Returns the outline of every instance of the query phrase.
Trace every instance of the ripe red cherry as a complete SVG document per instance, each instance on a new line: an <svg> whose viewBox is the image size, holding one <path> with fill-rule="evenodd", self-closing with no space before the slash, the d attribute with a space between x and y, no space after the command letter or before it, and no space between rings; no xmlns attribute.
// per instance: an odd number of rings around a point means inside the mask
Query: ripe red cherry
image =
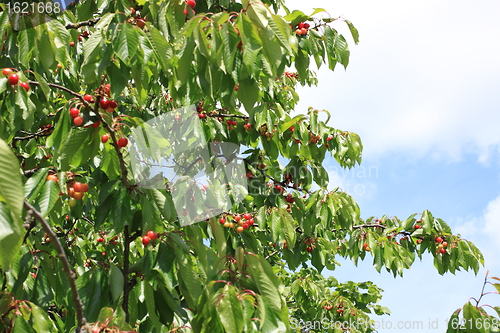
<svg viewBox="0 0 500 333"><path fill-rule="evenodd" d="M13 72L11 68L5 68L2 70L2 74L5 76L6 76L10 75Z"/></svg>
<svg viewBox="0 0 500 333"><path fill-rule="evenodd" d="M158 237L156 232L152 231L148 231L147 234L147 235L150 239L151 240L156 240Z"/></svg>
<svg viewBox="0 0 500 333"><path fill-rule="evenodd" d="M94 101L94 99L92 95L86 94L84 96L84 100L89 103L95 102Z"/></svg>
<svg viewBox="0 0 500 333"><path fill-rule="evenodd" d="M448 242L444 241L442 244L444 249L445 248L448 246Z"/></svg>
<svg viewBox="0 0 500 333"><path fill-rule="evenodd" d="M142 242L143 246L147 246L150 242L151 239L147 236L143 236L145 237L142 237Z"/></svg>
<svg viewBox="0 0 500 333"><path fill-rule="evenodd" d="M114 109L118 106L116 102L113 100L109 100L109 107Z"/></svg>
<svg viewBox="0 0 500 333"><path fill-rule="evenodd" d="M103 97L102 99L101 97L100 103L100 107L105 110L108 108L109 104L109 102L107 98Z"/></svg>
<svg viewBox="0 0 500 333"><path fill-rule="evenodd" d="M83 184L80 182L75 182L73 186L74 191L77 192L85 192L83 191L84 187Z"/></svg>
<svg viewBox="0 0 500 333"><path fill-rule="evenodd" d="M442 243L443 241L442 237L439 236L435 238L435 241L438 243Z"/></svg>
<svg viewBox="0 0 500 333"><path fill-rule="evenodd" d="M241 220L241 216L240 215L236 215L235 217L234 215L234 219L237 223L238 222Z"/></svg>
<svg viewBox="0 0 500 333"><path fill-rule="evenodd" d="M104 240L102 237L99 237L97 240L97 242L101 243L105 241Z"/></svg>
<svg viewBox="0 0 500 333"><path fill-rule="evenodd" d="M308 32L309 31L305 28L302 28L301 31L301 35L306 35Z"/></svg>
<svg viewBox="0 0 500 333"><path fill-rule="evenodd" d="M96 122L91 124L92 127L95 128L99 127L100 123L100 121L98 121Z"/></svg>
<svg viewBox="0 0 500 333"><path fill-rule="evenodd" d="M311 248L310 246L306 248L306 251L310 253L311 253L313 249L312 250L312 246Z"/></svg>
<svg viewBox="0 0 500 333"><path fill-rule="evenodd" d="M70 111L70 115L72 118L76 118L78 115L79 117L79 114L80 112L78 108L71 108Z"/></svg>
<svg viewBox="0 0 500 333"><path fill-rule="evenodd" d="M73 120L74 125L79 127L83 125L84 119L80 116L78 116L73 119Z"/></svg>
<svg viewBox="0 0 500 333"><path fill-rule="evenodd" d="M12 74L8 77L8 81L10 85L17 85L19 81L19 78L17 74Z"/></svg>
<svg viewBox="0 0 500 333"><path fill-rule="evenodd" d="M226 222L224 218L221 217L219 220L220 224L224 224Z"/></svg>
<svg viewBox="0 0 500 333"><path fill-rule="evenodd" d="M300 29L304 28L304 22L300 22L298 25L298 29Z"/></svg>
<svg viewBox="0 0 500 333"><path fill-rule="evenodd" d="M309 29L310 28L310 24L308 23L304 23L303 26L304 28Z"/></svg>
<svg viewBox="0 0 500 333"><path fill-rule="evenodd" d="M82 183L82 192L88 192L89 188L87 183Z"/></svg>
<svg viewBox="0 0 500 333"><path fill-rule="evenodd" d="M244 219L247 220L251 219L252 217L252 215L248 213L245 213L243 216Z"/></svg>
<svg viewBox="0 0 500 333"><path fill-rule="evenodd" d="M187 8L184 8L183 13L185 16L189 13L188 12Z"/></svg>
<svg viewBox="0 0 500 333"><path fill-rule="evenodd" d="M187 0L186 3L186 4L192 8L193 9L195 8L196 4L195 0Z"/></svg>
<svg viewBox="0 0 500 333"><path fill-rule="evenodd" d="M57 183L58 179L56 175L48 175L46 179L48 181L53 180L51 181L56 181Z"/></svg>
<svg viewBox="0 0 500 333"><path fill-rule="evenodd" d="M122 148L127 146L128 144L128 139L126 138L120 138L119 140L118 138L117 144L119 148Z"/></svg>
<svg viewBox="0 0 500 333"><path fill-rule="evenodd" d="M110 136L109 134L103 134L101 138L101 142L104 144L105 143L109 140Z"/></svg>
<svg viewBox="0 0 500 333"><path fill-rule="evenodd" d="M417 224L413 227L416 229L420 229L421 227L421 225L419 224Z"/></svg>
<svg viewBox="0 0 500 333"><path fill-rule="evenodd" d="M442 254L446 253L446 249L445 248L441 248L440 247L439 252Z"/></svg>
<svg viewBox="0 0 500 333"><path fill-rule="evenodd" d="M142 18L138 19L136 19L136 22L137 26L141 27L139 28L144 28L146 24L146 21Z"/></svg>
<svg viewBox="0 0 500 333"><path fill-rule="evenodd" d="M22 87L28 92L30 88L29 84L27 82L23 82L19 85Z"/></svg>
<svg viewBox="0 0 500 333"><path fill-rule="evenodd" d="M72 41L69 43L70 47L74 47L75 43Z"/></svg>

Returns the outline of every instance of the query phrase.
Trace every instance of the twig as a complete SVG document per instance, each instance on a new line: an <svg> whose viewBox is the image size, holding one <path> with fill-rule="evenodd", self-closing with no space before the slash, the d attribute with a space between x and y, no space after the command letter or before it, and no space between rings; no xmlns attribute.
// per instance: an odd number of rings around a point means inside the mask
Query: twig
<svg viewBox="0 0 500 333"><path fill-rule="evenodd" d="M59 240L47 221L43 217L40 212L36 210L33 206L26 201L24 201L24 206L28 212L27 215L33 215L38 222L42 225L43 230L47 234L55 248L62 263L63 270L68 279L72 295L73 302L75 306L78 326L76 333L89 331L86 328L87 322L84 316L83 305L80 298L76 284L76 275L72 270L69 261Z"/></svg>
<svg viewBox="0 0 500 333"><path fill-rule="evenodd" d="M97 17L97 18L87 20L87 21L78 22L76 23L70 23L65 26L66 29L77 29L84 26L89 26L89 27L93 26L99 22L100 18L101 17Z"/></svg>
<svg viewBox="0 0 500 333"><path fill-rule="evenodd" d="M125 283L124 284L124 294L122 307L125 313L125 318L126 322L130 322L130 316L128 308L128 304L129 294L130 289L128 273L129 269L129 257L131 237L130 238L128 226L125 226L124 231L124 239L125 237L124 246L124 257L123 274Z"/></svg>

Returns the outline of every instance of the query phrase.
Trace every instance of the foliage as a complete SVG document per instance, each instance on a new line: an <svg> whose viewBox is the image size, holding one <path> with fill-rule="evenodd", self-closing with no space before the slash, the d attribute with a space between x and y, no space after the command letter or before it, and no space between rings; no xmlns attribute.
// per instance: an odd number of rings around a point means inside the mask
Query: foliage
<svg viewBox="0 0 500 333"><path fill-rule="evenodd" d="M379 316L389 311L378 304L382 291L370 282L341 282L321 276L323 269L335 269L337 256L357 261L372 258L375 269L400 274L426 252L433 256L436 269L442 274L462 269L477 272L484 259L474 244L453 234L448 225L427 211L403 220L390 216L362 219L359 207L350 195L337 188L328 192L328 174L324 166L330 156L345 169L361 164L362 142L357 134L329 126L329 113L311 108L304 114L293 115L298 99L295 86L317 84L313 66L335 69L337 64L347 67L350 53L346 39L333 27L338 23L346 23L356 44L360 36L350 21L325 16L325 11L317 8L311 15L286 9L283 1L197 0L193 9L188 2L166 0L155 2L109 1L101 0L76 3L47 23L34 25L26 14L16 23L5 9L0 14L0 36L4 36L0 67L13 69L25 85L11 85L10 75L0 76L0 316L0 329L6 332L115 332L119 331L158 332L282 332L301 329L294 320L308 321L322 319L341 321L349 317L366 320L371 312ZM191 225L179 223L184 212L173 200L171 184L199 199L211 197L219 206L227 199L215 192L216 184L177 183L161 178L162 188L143 188L130 168L136 147L126 139L134 129L146 129L148 122L173 113L173 121L182 121L184 138L189 138L200 126L207 142L229 142L245 148L241 155L248 183L241 202L236 202L219 215ZM200 171L203 166L188 165L181 154L175 162L174 170ZM156 152L164 153L180 143L158 138ZM182 120L181 109L193 104L196 117ZM372 333L370 324L356 330ZM186 140L186 147L193 148L197 142ZM77 190L87 183L89 192Z"/></svg>

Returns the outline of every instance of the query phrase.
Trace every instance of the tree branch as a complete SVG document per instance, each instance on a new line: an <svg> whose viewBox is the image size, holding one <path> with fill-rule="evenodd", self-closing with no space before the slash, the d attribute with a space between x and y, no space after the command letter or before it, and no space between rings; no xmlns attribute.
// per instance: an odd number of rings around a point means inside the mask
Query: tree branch
<svg viewBox="0 0 500 333"><path fill-rule="evenodd" d="M87 21L78 22L76 23L70 23L65 26L66 29L77 29L84 26L89 26L89 27L93 26L99 22L100 18L101 17L97 17L97 18L87 20Z"/></svg>
<svg viewBox="0 0 500 333"><path fill-rule="evenodd" d="M28 212L27 215L33 215L38 222L42 225L43 230L47 234L55 248L62 263L64 272L67 277L69 282L76 313L78 326L76 332L87 332L87 322L84 316L83 307L76 285L76 275L72 270L61 243L47 221L43 217L33 206L26 201L24 201L24 206Z"/></svg>

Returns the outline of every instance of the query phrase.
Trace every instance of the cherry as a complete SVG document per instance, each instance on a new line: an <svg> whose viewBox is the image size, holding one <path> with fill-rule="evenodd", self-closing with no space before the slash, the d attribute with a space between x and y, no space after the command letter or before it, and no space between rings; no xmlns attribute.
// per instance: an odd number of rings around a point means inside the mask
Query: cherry
<svg viewBox="0 0 500 333"><path fill-rule="evenodd" d="M247 222L247 224L250 225L248 226L253 225L254 221L253 217L252 219L251 217Z"/></svg>
<svg viewBox="0 0 500 333"><path fill-rule="evenodd" d="M84 187L83 184L79 182L75 182L73 186L74 191L77 192L85 192L83 191Z"/></svg>
<svg viewBox="0 0 500 333"><path fill-rule="evenodd" d="M136 19L136 22L137 26L141 27L139 28L144 28L146 24L146 21L142 18L138 19Z"/></svg>
<svg viewBox="0 0 500 333"><path fill-rule="evenodd" d="M105 143L109 140L110 136L109 134L103 134L101 138L101 142L104 144Z"/></svg>
<svg viewBox="0 0 500 333"><path fill-rule="evenodd" d="M117 101L111 100L109 100L109 107L113 109L114 109L118 106L116 102Z"/></svg>
<svg viewBox="0 0 500 333"><path fill-rule="evenodd" d="M313 248L310 246L306 248L306 251L310 253L313 251Z"/></svg>
<svg viewBox="0 0 500 333"><path fill-rule="evenodd" d="M83 198L84 194L83 192L79 192L75 191L73 197L77 200L79 200Z"/></svg>
<svg viewBox="0 0 500 333"><path fill-rule="evenodd" d="M46 179L48 181L52 180L53 181L57 182L58 180L57 176L55 175L48 175Z"/></svg>
<svg viewBox="0 0 500 333"><path fill-rule="evenodd" d="M245 213L243 216L244 219L246 220L250 220L252 217L252 215L248 213Z"/></svg>
<svg viewBox="0 0 500 333"><path fill-rule="evenodd" d="M442 237L439 236L435 238L435 241L438 243L442 243L443 241Z"/></svg>
<svg viewBox="0 0 500 333"><path fill-rule="evenodd" d="M193 9L195 8L196 4L195 0L187 0L186 3L186 4L192 8Z"/></svg>
<svg viewBox="0 0 500 333"><path fill-rule="evenodd" d="M10 74L14 71L10 68L5 68L2 70L2 74L5 76L11 75Z"/></svg>
<svg viewBox="0 0 500 333"><path fill-rule="evenodd" d="M243 223L242 225L243 229L248 229L250 225L247 223Z"/></svg>
<svg viewBox="0 0 500 333"><path fill-rule="evenodd" d="M186 17L187 16L188 12L187 8L184 8L183 13Z"/></svg>
<svg viewBox="0 0 500 333"><path fill-rule="evenodd" d="M292 126L288 129L293 133L294 131L294 127Z"/></svg>
<svg viewBox="0 0 500 333"><path fill-rule="evenodd" d="M74 195L75 191L73 187L72 187L68 189L68 196L70 197L74 197Z"/></svg>
<svg viewBox="0 0 500 333"><path fill-rule="evenodd" d="M89 189L88 184L84 183L82 183L82 192L88 192Z"/></svg>
<svg viewBox="0 0 500 333"><path fill-rule="evenodd" d="M242 233L244 230L245 229L241 226L239 226L236 228L236 232L238 233Z"/></svg>
<svg viewBox="0 0 500 333"><path fill-rule="evenodd" d="M226 222L226 220L225 219L221 217L219 220L220 224L225 224Z"/></svg>
<svg viewBox="0 0 500 333"><path fill-rule="evenodd" d="M91 127L95 128L99 127L100 123L100 121L98 121L96 122L91 124Z"/></svg>
<svg viewBox="0 0 500 333"><path fill-rule="evenodd" d="M420 244L422 241L422 239L417 239L417 244Z"/></svg>
<svg viewBox="0 0 500 333"><path fill-rule="evenodd" d="M310 24L308 23L304 23L303 26L305 29L309 29L310 28Z"/></svg>
<svg viewBox="0 0 500 333"><path fill-rule="evenodd" d="M71 108L69 112L70 112L70 116L73 118L77 118L75 117L79 116L80 112L78 108Z"/></svg>
<svg viewBox="0 0 500 333"><path fill-rule="evenodd" d="M72 41L69 43L70 47L74 47L75 43Z"/></svg>
<svg viewBox="0 0 500 333"><path fill-rule="evenodd" d="M118 138L117 144L119 148L122 148L127 146L128 144L128 139L126 138L120 138L119 140Z"/></svg>
<svg viewBox="0 0 500 333"><path fill-rule="evenodd" d="M97 240L97 242L101 243L105 241L104 240L102 237L99 237Z"/></svg>
<svg viewBox="0 0 500 333"><path fill-rule="evenodd" d="M445 248L448 246L448 242L444 241L442 244L444 249Z"/></svg>
<svg viewBox="0 0 500 333"><path fill-rule="evenodd" d="M252 124L248 123L244 125L245 130L250 131L251 127L251 125Z"/></svg>
<svg viewBox="0 0 500 333"><path fill-rule="evenodd" d="M100 99L100 107L105 110L108 108L109 104L109 102L107 98L104 97Z"/></svg>
<svg viewBox="0 0 500 333"><path fill-rule="evenodd" d="M300 22L298 25L298 29L300 29L304 28L304 22Z"/></svg>
<svg viewBox="0 0 500 333"><path fill-rule="evenodd" d="M306 35L308 33L308 29L304 28L302 28L301 31L301 35Z"/></svg>
<svg viewBox="0 0 500 333"><path fill-rule="evenodd" d="M149 231L148 230L147 235L151 240L156 240L158 237L157 233L153 231Z"/></svg>
<svg viewBox="0 0 500 333"><path fill-rule="evenodd" d="M205 119L206 117L206 113L201 113L198 115L200 119Z"/></svg>
<svg viewBox="0 0 500 333"><path fill-rule="evenodd" d="M30 88L29 84L27 82L23 82L19 85L22 87L28 92Z"/></svg>
<svg viewBox="0 0 500 333"><path fill-rule="evenodd" d="M446 249L445 248L441 248L440 247L439 252L442 254L446 253Z"/></svg>
<svg viewBox="0 0 500 333"><path fill-rule="evenodd" d="M8 77L8 81L10 85L17 85L19 81L19 78L17 74L12 74Z"/></svg>
<svg viewBox="0 0 500 333"><path fill-rule="evenodd" d="M84 121L84 119L80 116L78 116L73 119L73 121L74 125L78 127L83 125Z"/></svg>
<svg viewBox="0 0 500 333"><path fill-rule="evenodd" d="M421 225L419 224L417 224L413 227L416 229L420 229L421 227Z"/></svg>
<svg viewBox="0 0 500 333"><path fill-rule="evenodd" d="M150 242L151 239L147 236L143 236L145 237L142 237L142 242L143 246L147 246Z"/></svg>
<svg viewBox="0 0 500 333"><path fill-rule="evenodd" d="M238 222L241 220L241 216L239 215L235 215L234 218L235 221Z"/></svg>
<svg viewBox="0 0 500 333"><path fill-rule="evenodd" d="M302 30L300 29L296 29L296 31L295 31L297 35L302 35Z"/></svg>
<svg viewBox="0 0 500 333"><path fill-rule="evenodd" d="M92 95L86 94L84 96L84 100L89 103L93 103L94 101L94 99Z"/></svg>

